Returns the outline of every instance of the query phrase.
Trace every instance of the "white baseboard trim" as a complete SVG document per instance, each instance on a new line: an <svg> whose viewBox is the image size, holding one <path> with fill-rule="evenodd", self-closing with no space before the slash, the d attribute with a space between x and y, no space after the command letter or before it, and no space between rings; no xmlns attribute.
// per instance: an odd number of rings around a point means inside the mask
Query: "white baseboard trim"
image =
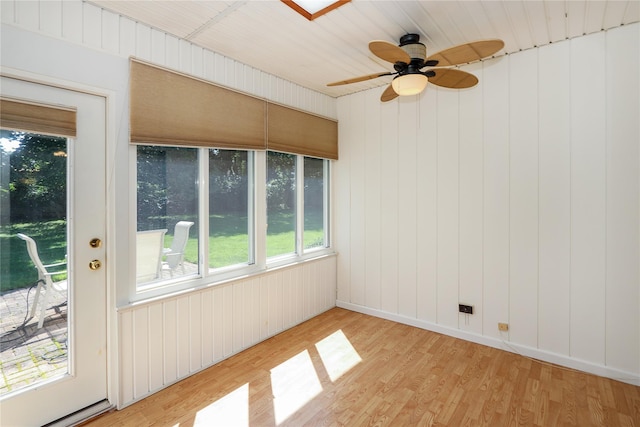
<svg viewBox="0 0 640 427"><path fill-rule="evenodd" d="M518 354L527 357L573 369L638 386L640 386L640 374L636 374L555 353L550 352L490 337L437 324L427 321L408 317L343 301L338 300L335 305L341 308L408 325L483 345Z"/></svg>

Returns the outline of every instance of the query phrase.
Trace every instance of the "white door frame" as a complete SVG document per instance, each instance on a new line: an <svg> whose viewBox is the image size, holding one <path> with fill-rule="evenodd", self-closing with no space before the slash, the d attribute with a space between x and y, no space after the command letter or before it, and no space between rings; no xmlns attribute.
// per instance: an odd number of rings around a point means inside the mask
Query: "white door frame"
<svg viewBox="0 0 640 427"><path fill-rule="evenodd" d="M105 106L105 178L105 224L104 237L107 243L103 263L106 291L105 323L106 329L106 401L100 404L74 414L71 418L65 419L64 424L76 422L114 407L118 400L118 372L117 319L115 314L116 288L114 283L116 254L115 253L115 209L116 191L114 183L115 157L117 136L116 127L116 93L111 90L86 85L71 81L51 77L12 68L0 66L0 75L29 83L33 83L104 98Z"/></svg>

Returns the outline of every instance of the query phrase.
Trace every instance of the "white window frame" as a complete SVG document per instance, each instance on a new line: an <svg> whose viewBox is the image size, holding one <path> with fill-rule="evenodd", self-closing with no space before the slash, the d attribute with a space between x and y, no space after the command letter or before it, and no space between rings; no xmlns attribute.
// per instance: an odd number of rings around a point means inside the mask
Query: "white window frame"
<svg viewBox="0 0 640 427"><path fill-rule="evenodd" d="M136 282L135 261L135 235L137 228L137 146L133 144L130 148L130 174L132 181L130 188L130 235L134 242L129 245L130 250L129 301L134 302L170 296L193 289L213 286L265 272L271 269L284 267L334 253L331 243L331 214L330 201L331 197L330 160L324 160L324 176L323 195L325 247L304 249L304 191L299 191L304 189L304 156L296 154L296 253L266 258L267 208L266 191L267 151L248 151L249 185L254 187L249 189L251 196L248 202L249 264L243 264L223 267L209 271L209 215L208 211L209 179L209 148L191 147L198 150L198 189L199 269L198 276L180 277L173 280L158 282L157 286L145 285L141 290Z"/></svg>

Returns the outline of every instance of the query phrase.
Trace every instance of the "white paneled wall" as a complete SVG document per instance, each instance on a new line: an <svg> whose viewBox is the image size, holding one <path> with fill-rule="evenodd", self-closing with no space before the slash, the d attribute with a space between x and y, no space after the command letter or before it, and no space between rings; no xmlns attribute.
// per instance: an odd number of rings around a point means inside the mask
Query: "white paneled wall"
<svg viewBox="0 0 640 427"><path fill-rule="evenodd" d="M127 57L132 56L263 98L331 118L336 118L335 99L292 83L246 65L130 19L79 0L54 0L40 1L2 0L0 4L0 16L1 22L117 55Z"/></svg>
<svg viewBox="0 0 640 427"><path fill-rule="evenodd" d="M231 282L157 301L136 304L116 311L115 306L128 304L129 223L130 207L128 197L131 187L127 172L130 166L128 128L128 77L125 57L133 56L260 97L331 118L337 117L335 99L291 83L141 24L78 0L20 1L2 0L0 4L3 40L2 65L31 73L111 91L115 102L109 116L107 163L111 166L109 190L115 196L110 210L113 256L110 263L114 275L111 283L111 360L118 360L109 367L112 390L109 400L121 407L126 405L335 306L336 294L336 256L330 256L271 271L259 276ZM106 65L97 71L81 62L95 60L94 56Z"/></svg>
<svg viewBox="0 0 640 427"><path fill-rule="evenodd" d="M125 406L291 327L296 325L335 306L336 256L329 256L292 267L279 269L266 274L213 287L154 302L150 302L122 309L118 313L119 322L120 370L120 407Z"/></svg>
<svg viewBox="0 0 640 427"><path fill-rule="evenodd" d="M477 88L459 91L430 87L421 95L380 104L380 88L338 99L340 158L334 169L340 193L336 199L338 270L338 305L487 344L634 383L640 382L640 25L634 24L464 67L481 79ZM458 313L458 302L475 306L471 317ZM509 322L509 332L498 332L497 322Z"/></svg>

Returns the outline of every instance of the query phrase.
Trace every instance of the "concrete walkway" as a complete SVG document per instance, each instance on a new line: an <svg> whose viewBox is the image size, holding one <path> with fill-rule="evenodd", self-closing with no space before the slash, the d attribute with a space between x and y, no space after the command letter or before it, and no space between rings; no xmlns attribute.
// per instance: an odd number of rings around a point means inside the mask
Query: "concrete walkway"
<svg viewBox="0 0 640 427"><path fill-rule="evenodd" d="M66 295L52 294L52 300L46 310L43 328L37 329L37 318L27 319L35 294L35 286L32 290L23 289L6 292L0 295L0 396L13 392L32 385L41 380L47 380L66 374L68 370L67 351L67 316Z"/></svg>

